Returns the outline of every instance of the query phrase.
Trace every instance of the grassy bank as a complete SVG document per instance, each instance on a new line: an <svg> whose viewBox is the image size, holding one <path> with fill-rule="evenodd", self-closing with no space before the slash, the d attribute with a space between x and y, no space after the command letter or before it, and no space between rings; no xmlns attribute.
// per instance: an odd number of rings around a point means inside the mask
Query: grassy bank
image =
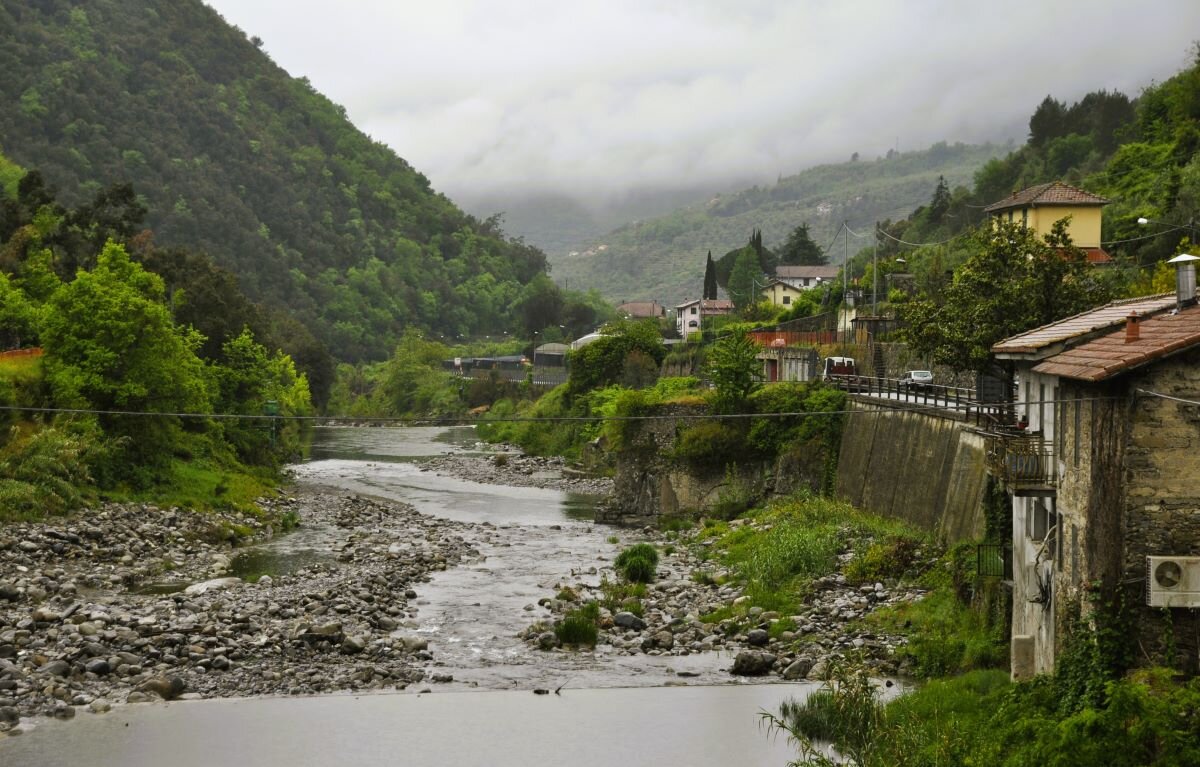
<svg viewBox="0 0 1200 767"><path fill-rule="evenodd" d="M958 765L1088 767L1179 767L1200 764L1200 679L1179 681L1167 669L1146 669L1105 684L1103 698L1086 705L1068 695L1071 682L1062 675L1041 677L1026 683L1011 683L1005 671L977 671L932 682L883 704L863 671L842 667L821 690L802 703L785 703L777 715L766 715L772 727L788 734L801 751L801 759L792 764L827 766L844 763L861 767L952 767ZM824 746L832 742L845 761L831 761Z"/></svg>

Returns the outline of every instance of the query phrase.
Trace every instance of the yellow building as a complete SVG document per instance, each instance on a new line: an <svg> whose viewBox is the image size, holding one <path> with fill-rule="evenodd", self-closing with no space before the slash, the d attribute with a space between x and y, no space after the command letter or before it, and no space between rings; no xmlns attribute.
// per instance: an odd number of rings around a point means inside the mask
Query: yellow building
<svg viewBox="0 0 1200 767"><path fill-rule="evenodd" d="M803 288L798 288L782 280L775 279L762 288L761 293L762 298L775 306L783 306L790 307L797 298L804 292Z"/></svg>
<svg viewBox="0 0 1200 767"><path fill-rule="evenodd" d="M1058 181L1027 188L985 208L985 212L996 220L1020 223L1032 229L1040 236L1048 235L1056 221L1069 217L1068 231L1074 244L1086 252L1090 263L1105 263L1111 261L1111 257L1101 249L1101 209L1109 200Z"/></svg>

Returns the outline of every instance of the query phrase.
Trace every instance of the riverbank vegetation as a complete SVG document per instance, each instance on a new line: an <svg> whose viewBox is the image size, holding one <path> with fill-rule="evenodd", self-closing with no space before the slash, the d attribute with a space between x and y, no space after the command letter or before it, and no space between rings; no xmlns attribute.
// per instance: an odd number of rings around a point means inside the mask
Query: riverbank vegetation
<svg viewBox="0 0 1200 767"><path fill-rule="evenodd" d="M800 748L803 757L792 765L878 767L952 767L956 765L994 765L1002 767L1036 764L1081 767L1180 767L1200 763L1200 680L1179 681L1166 668L1143 669L1123 678L1106 681L1101 698L1087 703L1071 696L1070 684L1062 673L1013 684L1004 671L977 671L931 682L884 703L865 670L848 665L834 671L822 690L802 702L785 702L779 713L764 715L771 728L786 733ZM830 744L842 758L830 758Z"/></svg>
<svg viewBox="0 0 1200 767"><path fill-rule="evenodd" d="M866 625L877 631L908 636L908 643L897 650L897 658L911 674L925 678L979 668L994 668L1008 664L1004 617L984 588L962 589L962 583L976 581L962 549L946 550L925 534L899 521L867 514L843 502L803 492L753 510L730 522L710 520L696 534L701 558L718 560L744 588L745 602L702 617L712 623L732 618L751 624L751 615L771 610L785 616L796 613L812 591L814 579L836 574L853 586L870 586L877 582L926 592L922 599L896 607L882 607L869 615ZM777 633L793 627L785 619L772 628Z"/></svg>
<svg viewBox="0 0 1200 767"><path fill-rule="evenodd" d="M66 512L97 499L153 501L191 506L247 509L277 481L277 467L298 454L306 417L315 412L308 377L273 341L282 326L248 302L231 280L201 257L159 250L150 240L131 237L145 210L126 186L104 191L90 204L71 210L61 207L36 173L25 173L0 206L0 333L9 348L0 361L0 522Z"/></svg>

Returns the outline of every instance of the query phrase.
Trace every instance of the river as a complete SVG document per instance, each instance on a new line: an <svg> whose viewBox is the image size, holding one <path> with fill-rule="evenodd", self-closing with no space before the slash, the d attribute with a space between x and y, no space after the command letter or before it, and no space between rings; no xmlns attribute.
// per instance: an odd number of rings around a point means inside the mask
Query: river
<svg viewBox="0 0 1200 767"><path fill-rule="evenodd" d="M551 490L482 484L420 470L421 460L447 452L479 450L471 428L318 428L310 460L294 468L298 480L408 502L424 513L479 525L478 547L484 558L438 573L418 590L418 616L400 629L428 639L434 659L428 672L454 677L448 684L412 685L405 693L181 702L120 707L105 716L82 714L72 722L43 722L21 737L0 740L0 763L6 765L252 765L345 763L359 765L409 764L496 765L539 763L585 765L626 764L783 765L794 753L782 738L769 739L759 726L759 710L775 710L782 699L806 695L812 684L743 684L728 674L731 657L711 652L683 656L619 655L602 645L593 653L540 652L515 637L516 633L547 613L536 604L572 572L583 577L616 554L610 531L587 522L592 499ZM328 554L322 530L303 530L259 548L242 565L281 573ZM560 694L534 695L534 688L560 689Z"/></svg>

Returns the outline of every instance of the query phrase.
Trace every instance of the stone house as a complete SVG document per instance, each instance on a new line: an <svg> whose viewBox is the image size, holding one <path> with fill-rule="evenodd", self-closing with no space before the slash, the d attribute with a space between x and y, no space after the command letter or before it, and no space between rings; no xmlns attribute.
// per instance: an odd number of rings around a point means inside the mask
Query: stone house
<svg viewBox="0 0 1200 767"><path fill-rule="evenodd" d="M1003 341L992 349L996 357L1014 366L1017 427L992 429L988 465L1012 495L1012 673L1017 678L1053 671L1068 624L1078 609L1084 616L1098 604L1122 597L1137 629L1135 643L1142 663L1163 662L1167 644L1177 648L1176 663L1194 672L1200 658L1200 624L1195 609L1150 607L1147 595L1163 591L1147 576L1149 557L1200 557L1200 402L1200 307L1195 305L1194 271L1189 285L1185 277L1177 294L1117 302ZM1195 570L1170 588L1175 605L1200 604L1200 559L1195 560ZM1178 559L1186 570L1190 560Z"/></svg>

